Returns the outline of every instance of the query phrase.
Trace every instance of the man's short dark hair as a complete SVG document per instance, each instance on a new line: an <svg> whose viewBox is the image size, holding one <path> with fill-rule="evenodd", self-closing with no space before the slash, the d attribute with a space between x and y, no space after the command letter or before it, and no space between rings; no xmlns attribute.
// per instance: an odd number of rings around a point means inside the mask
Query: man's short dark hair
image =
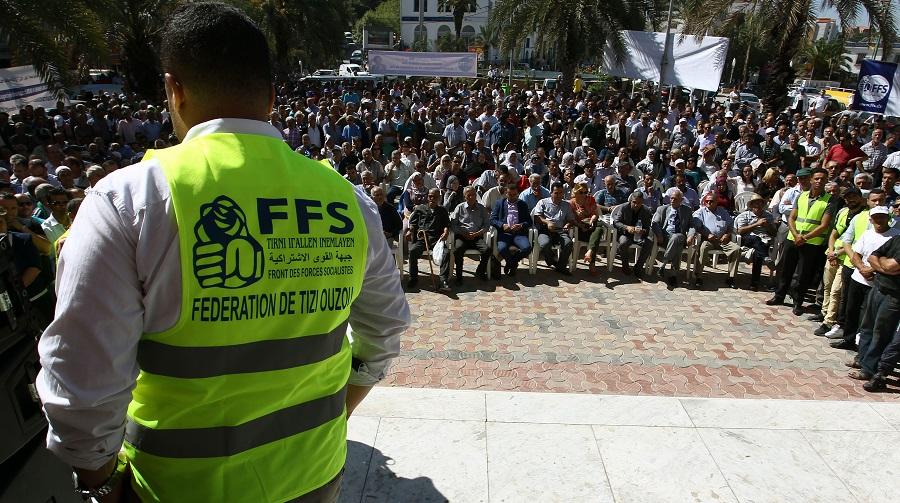
<svg viewBox="0 0 900 503"><path fill-rule="evenodd" d="M819 167L818 167L811 170L811 175L819 174L823 174L828 175L828 171L826 169Z"/></svg>
<svg viewBox="0 0 900 503"><path fill-rule="evenodd" d="M558 188L564 190L564 186L563 183L559 182L553 182L550 187L551 192L552 191L557 189Z"/></svg>
<svg viewBox="0 0 900 503"><path fill-rule="evenodd" d="M63 196L69 199L70 197L69 193L64 189L58 187L54 187L48 191L47 196L48 201L51 196Z"/></svg>
<svg viewBox="0 0 900 503"><path fill-rule="evenodd" d="M883 174L887 173L891 173L895 176L900 177L900 169L893 167L884 167L882 171Z"/></svg>
<svg viewBox="0 0 900 503"><path fill-rule="evenodd" d="M183 3L169 17L163 32L160 56L163 71L173 74L181 82L195 89L204 96L218 98L269 99L272 82L272 68L269 49L266 39L255 23L237 8L218 2Z"/></svg>

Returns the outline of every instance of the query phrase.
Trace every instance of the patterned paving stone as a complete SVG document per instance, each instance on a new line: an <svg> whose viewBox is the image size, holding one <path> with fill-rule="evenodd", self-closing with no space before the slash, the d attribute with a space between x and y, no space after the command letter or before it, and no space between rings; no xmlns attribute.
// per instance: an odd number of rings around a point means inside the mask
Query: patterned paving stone
<svg viewBox="0 0 900 503"><path fill-rule="evenodd" d="M617 270L607 279L605 271L594 278L581 269L570 279L540 268L536 277L520 271L517 284L504 277L499 283L468 278L463 288L448 296L425 289L408 294L414 321L401 343L401 353L383 384L391 386L709 397L900 401L900 389L894 388L895 393L870 394L863 391L860 382L849 379L844 362L851 354L830 348L825 339L811 334L817 324L792 315L788 307L773 308L763 304L769 294L724 288L724 273L709 269L704 291L682 288L669 292L661 282L636 283L623 277ZM742 274L737 283L746 285L747 277ZM469 275L475 263L466 261ZM426 278L419 285L431 286Z"/></svg>

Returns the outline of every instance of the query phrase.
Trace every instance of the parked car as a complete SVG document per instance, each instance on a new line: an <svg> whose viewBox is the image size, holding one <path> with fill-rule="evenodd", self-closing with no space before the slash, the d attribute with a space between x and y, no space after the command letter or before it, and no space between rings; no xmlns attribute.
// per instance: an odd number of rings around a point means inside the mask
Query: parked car
<svg viewBox="0 0 900 503"><path fill-rule="evenodd" d="M313 76L335 76L336 74L335 70L329 69L319 69L319 70L314 71Z"/></svg>
<svg viewBox="0 0 900 503"><path fill-rule="evenodd" d="M363 54L362 50L357 49L352 52L349 61L351 64L355 64L360 65L363 63Z"/></svg>

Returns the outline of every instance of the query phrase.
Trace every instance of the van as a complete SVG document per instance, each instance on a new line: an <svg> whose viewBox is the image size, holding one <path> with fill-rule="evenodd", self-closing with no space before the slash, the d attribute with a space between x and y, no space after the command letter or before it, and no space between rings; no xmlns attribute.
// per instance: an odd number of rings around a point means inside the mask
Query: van
<svg viewBox="0 0 900 503"><path fill-rule="evenodd" d="M361 76L368 75L368 72L364 71L359 64L351 63L346 64L341 64L338 71L339 76Z"/></svg>

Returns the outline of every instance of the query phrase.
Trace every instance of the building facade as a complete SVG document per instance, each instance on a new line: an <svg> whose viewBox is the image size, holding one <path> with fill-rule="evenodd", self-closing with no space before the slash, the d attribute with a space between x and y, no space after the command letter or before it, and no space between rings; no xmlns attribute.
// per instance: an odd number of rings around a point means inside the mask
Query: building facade
<svg viewBox="0 0 900 503"><path fill-rule="evenodd" d="M427 41L428 51L436 50L435 43L442 36L455 36L452 10L444 0L401 0L401 37L406 47L416 47L415 42L421 39ZM508 60L508 53L503 55L495 48L484 48L481 36L482 28L486 27L494 3L493 0L472 0L464 16L460 36L471 50L482 47L484 61L501 63ZM531 62L535 55L533 44L534 35L526 39L515 58L519 62Z"/></svg>
<svg viewBox="0 0 900 503"><path fill-rule="evenodd" d="M860 70L861 62L865 59L875 60L894 63L900 63L900 43L894 43L889 52L885 56L883 48L880 45L876 47L874 43L870 44L865 42L845 42L845 55L851 59L850 70L854 73L858 74Z"/></svg>

